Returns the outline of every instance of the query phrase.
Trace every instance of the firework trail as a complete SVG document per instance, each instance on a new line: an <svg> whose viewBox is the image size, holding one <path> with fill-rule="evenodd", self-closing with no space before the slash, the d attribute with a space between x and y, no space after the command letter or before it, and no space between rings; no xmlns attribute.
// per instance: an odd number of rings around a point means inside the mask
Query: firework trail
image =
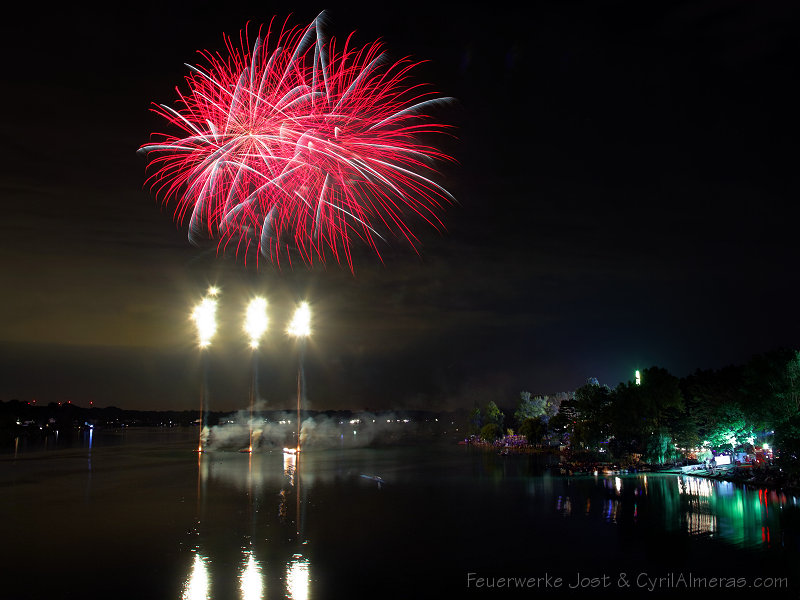
<svg viewBox="0 0 800 600"><path fill-rule="evenodd" d="M420 138L448 132L448 126L435 123L430 110L450 101L409 83L410 72L417 64L406 59L390 62L378 41L361 48L353 46L351 33L341 47L324 35L324 12L307 27L272 32L274 22L251 43L246 32L240 33L238 46L225 35L226 54L201 51L206 67L188 65L187 92L179 91L179 109L157 104L154 109L182 134L157 134L139 150L150 158L147 184L167 202L174 202L176 221L189 220L189 240L201 235L217 239L223 250L232 247L238 256L254 249L277 264L294 248L307 265L331 257L353 269L352 242L366 243L380 257L378 243L392 238L404 240L416 251L418 242L409 219L419 219L442 230L441 212L454 198L437 182L436 163L453 159Z"/></svg>

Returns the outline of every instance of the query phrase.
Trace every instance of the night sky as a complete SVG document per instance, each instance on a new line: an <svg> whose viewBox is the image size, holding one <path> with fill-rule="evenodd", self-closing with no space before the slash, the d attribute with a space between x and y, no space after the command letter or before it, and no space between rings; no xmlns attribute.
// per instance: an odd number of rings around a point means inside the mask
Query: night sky
<svg viewBox="0 0 800 600"><path fill-rule="evenodd" d="M189 312L210 283L222 287L220 333L209 353L211 409L232 410L246 406L251 360L240 325L246 301L256 292L269 298L272 326L260 355L260 394L270 407L290 407L295 390L296 348L283 332L297 300L308 299L315 314L305 365L310 409L466 408L492 400L512 406L521 390L544 393L573 390L592 376L612 386L633 376L633 369L659 365L678 375L745 362L751 355L780 347L800 348L797 142L800 70L800 14L795 3L742 0L683 2L549 2L460 4L208 2L164 2L117 4L31 4L3 17L0 262L0 398L150 409L195 409L200 387L200 360ZM253 267L188 243L186 231L145 187L145 161L135 150L166 125L148 110L154 101L174 105L175 91L200 49L223 49L222 35L293 13L292 23L305 26L323 7L329 11L329 32L339 40L354 30L361 45L381 37L391 55L428 60L416 73L442 95L458 98L442 119L456 126L458 141L446 143L459 165L443 167L443 183L460 201L446 212L447 231L420 230L420 256L401 246L386 249L383 264L366 252L358 254L355 274L331 262L326 269Z"/></svg>

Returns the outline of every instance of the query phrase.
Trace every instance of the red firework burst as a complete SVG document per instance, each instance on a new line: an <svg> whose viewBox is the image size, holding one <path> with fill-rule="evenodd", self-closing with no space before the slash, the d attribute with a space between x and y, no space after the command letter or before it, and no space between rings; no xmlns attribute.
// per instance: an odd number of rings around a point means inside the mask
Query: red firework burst
<svg viewBox="0 0 800 600"><path fill-rule="evenodd" d="M280 257L294 247L308 265L329 255L353 268L351 246L354 240L362 240L380 256L378 241L393 237L405 240L416 250L418 241L408 219L415 216L437 228L443 228L439 215L452 196L436 182L436 162L453 159L420 139L428 133L444 133L448 127L434 122L428 110L452 99L433 96L418 85L409 85L409 71L418 64L405 60L389 62L378 42L359 48L352 46L352 33L340 49L323 35L321 13L307 28L281 29L274 46L270 47L271 26L250 45L246 33L241 33L238 47L225 35L226 54L201 52L207 66L189 66L188 92L179 94L179 109L159 104L153 109L181 131L180 135L154 134L153 141L140 149L150 157L148 184L168 202L176 202L175 217L181 223L189 215L189 239L201 233L219 240L223 247L234 244L237 256L254 248L280 265Z"/></svg>

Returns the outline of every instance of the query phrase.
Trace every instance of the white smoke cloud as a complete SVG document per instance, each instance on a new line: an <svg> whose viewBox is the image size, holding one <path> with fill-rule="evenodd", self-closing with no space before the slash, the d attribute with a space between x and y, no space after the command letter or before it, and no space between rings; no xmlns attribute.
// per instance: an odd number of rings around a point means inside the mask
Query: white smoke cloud
<svg viewBox="0 0 800 600"><path fill-rule="evenodd" d="M300 446L305 449L350 448L363 447L381 443L390 443L416 433L418 427L414 423L393 413L370 413L364 412L345 417L322 415L309 416L302 420L300 435ZM255 407L252 419L249 411L243 410L229 415L220 424L210 428L205 445L210 450L248 449L252 430L252 447L254 452L295 446L297 413L289 411L278 413L271 412L268 419L258 414L262 407Z"/></svg>

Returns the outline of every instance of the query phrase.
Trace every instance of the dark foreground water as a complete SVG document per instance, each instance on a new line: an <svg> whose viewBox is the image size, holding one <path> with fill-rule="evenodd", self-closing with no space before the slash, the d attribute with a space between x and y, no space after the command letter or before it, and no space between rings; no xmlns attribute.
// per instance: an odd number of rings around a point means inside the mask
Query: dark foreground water
<svg viewBox="0 0 800 600"><path fill-rule="evenodd" d="M206 599L453 598L656 596L796 597L800 584L800 506L796 497L677 475L635 475L568 478L549 474L543 456L502 456L456 445L438 445L308 451L296 457L282 453L192 452L197 439L180 431L158 434L134 433L82 441L68 448L18 448L0 456L0 598Z"/></svg>

